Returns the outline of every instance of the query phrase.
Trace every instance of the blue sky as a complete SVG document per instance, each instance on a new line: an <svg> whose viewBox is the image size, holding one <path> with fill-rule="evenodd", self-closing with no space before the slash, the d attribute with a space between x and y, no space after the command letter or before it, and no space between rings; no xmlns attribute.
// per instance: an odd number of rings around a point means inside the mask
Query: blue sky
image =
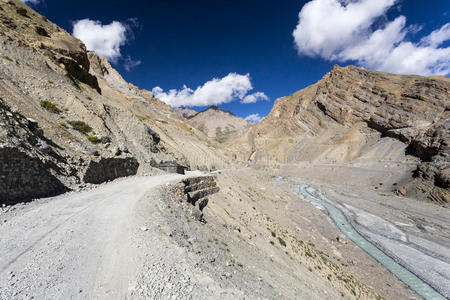
<svg viewBox="0 0 450 300"><path fill-rule="evenodd" d="M450 56L450 17L450 2L446 0L324 0L302 1L287 0L269 1L192 0L126 1L87 1L27 0L29 5L69 32L75 32L89 46L106 55L123 77L141 88L155 91L159 97L173 105L200 105L192 108L199 110L210 104L216 104L243 117L253 114L267 115L276 99L285 96L316 82L337 63L341 65L354 64L396 73L431 75L436 74L448 75ZM178 89L170 94L169 89Z"/></svg>

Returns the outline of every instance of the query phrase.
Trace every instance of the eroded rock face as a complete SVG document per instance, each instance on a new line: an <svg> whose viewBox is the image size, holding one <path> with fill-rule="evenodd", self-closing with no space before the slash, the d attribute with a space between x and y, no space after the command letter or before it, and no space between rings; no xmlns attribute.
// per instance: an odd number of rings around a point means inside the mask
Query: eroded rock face
<svg viewBox="0 0 450 300"><path fill-rule="evenodd" d="M352 125L364 121L369 127L378 131L384 136L395 138L407 144L407 153L420 158L422 162L413 174L422 180L415 184L426 193L433 201L446 202L450 200L449 184L450 162L450 82L449 78L437 79L428 78L417 76L403 76L365 70L351 66L344 68L336 66L320 83L315 97L316 105L328 116L343 125Z"/></svg>
<svg viewBox="0 0 450 300"><path fill-rule="evenodd" d="M396 138L409 145L409 152L425 161L431 161L434 156L440 153L448 152L448 142L450 138L450 125L448 121L450 117L450 81L446 80L433 79L417 76L403 76L365 70L351 66L344 68L336 66L330 73L325 76L318 88L315 99L317 104L324 113L343 125L352 125L359 122L366 122L370 128L377 130L386 136Z"/></svg>
<svg viewBox="0 0 450 300"><path fill-rule="evenodd" d="M97 160L91 160L84 176L84 182L89 183L98 184L103 182L110 181L117 178L129 176L136 175L139 165L138 161L133 157L120 158L114 157L109 158L100 158Z"/></svg>
<svg viewBox="0 0 450 300"><path fill-rule="evenodd" d="M393 160L401 160L397 153L412 155L422 160L414 174L416 178L412 183L399 188L399 194L413 196L412 189L419 198L427 198L434 201L449 201L448 175L450 166L450 79L446 77L429 77L397 75L368 70L352 66L342 67L336 66L327 74L319 82L289 96L278 99L269 115L257 125L234 139L230 148L234 150L238 159L273 165L277 163L289 164L299 162L351 162L359 159L377 161L390 160L389 153L393 155ZM397 143L384 147L381 139L393 139ZM378 148L367 154L368 149Z"/></svg>
<svg viewBox="0 0 450 300"><path fill-rule="evenodd" d="M49 57L55 62L62 65L69 76L76 81L77 80L90 86L95 89L101 94L101 90L96 77L89 73L90 65L85 45L78 39L53 24L46 19L36 13L30 8L18 0L7 2L11 5L5 5L0 12L0 29L3 34L14 40L20 41L22 45L26 45L36 50Z"/></svg>

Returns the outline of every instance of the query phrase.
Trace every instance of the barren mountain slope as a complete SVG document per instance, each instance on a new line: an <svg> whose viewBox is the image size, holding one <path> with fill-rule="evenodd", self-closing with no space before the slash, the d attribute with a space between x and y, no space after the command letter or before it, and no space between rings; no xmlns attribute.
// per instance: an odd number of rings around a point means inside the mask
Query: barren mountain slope
<svg viewBox="0 0 450 300"><path fill-rule="evenodd" d="M174 110L186 119L189 119L197 114L197 111L192 110L187 108L178 108Z"/></svg>
<svg viewBox="0 0 450 300"><path fill-rule="evenodd" d="M0 97L3 120L2 126L12 126L9 131L16 131L25 124L33 135L26 140L6 135L1 136L0 156L5 169L13 169L7 158L8 146L21 142L24 148L31 149L20 162L25 168L33 160L38 165L55 170L53 186L63 185L67 188L109 180L121 176L159 172L154 168L161 161L175 160L194 169L199 168L223 167L228 164L226 160L201 132L185 123L183 119L168 106L154 97L151 93L127 83L104 59L100 59L95 53L86 51L84 44L18 0L8 1L0 0ZM0 186L8 193L17 186L16 174L8 173L0 182ZM35 172L30 172L29 181L39 181L37 166ZM30 193L22 195L24 199L36 196ZM2 202L15 200L2 198Z"/></svg>
<svg viewBox="0 0 450 300"><path fill-rule="evenodd" d="M219 108L215 106L212 106L188 118L188 123L204 132L208 137L214 138L220 142L225 141L229 136L232 133L245 128L248 124L244 119L239 117L228 111Z"/></svg>
<svg viewBox="0 0 450 300"><path fill-rule="evenodd" d="M417 76L402 76L367 70L351 66L343 68L336 66L317 83L294 94L277 100L271 112L260 124L241 133L239 137L229 142L235 150L235 157L241 160L250 160L272 166L281 163L293 164L301 161L324 162L363 162L384 160L401 162L419 160L414 182L399 188L398 192L403 194L420 193L435 201L449 202L450 169L449 165L450 105L450 80L445 77L428 78Z"/></svg>

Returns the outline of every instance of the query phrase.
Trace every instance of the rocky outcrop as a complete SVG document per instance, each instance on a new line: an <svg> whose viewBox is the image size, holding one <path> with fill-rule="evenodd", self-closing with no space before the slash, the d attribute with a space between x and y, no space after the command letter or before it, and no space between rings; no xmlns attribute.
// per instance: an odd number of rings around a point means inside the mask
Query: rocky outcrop
<svg viewBox="0 0 450 300"><path fill-rule="evenodd" d="M450 138L450 96L450 80L433 79L417 76L403 76L365 70L351 66L344 68L335 66L331 72L324 77L318 87L315 99L316 103L326 115L332 118L342 125L352 125L359 122L365 122L370 127L380 132L385 136L396 138L407 144L409 153L418 157L425 161L431 161L436 154L443 153L449 153L448 142Z"/></svg>
<svg viewBox="0 0 450 300"><path fill-rule="evenodd" d="M199 112L186 108L176 108L175 111L184 118L188 120L190 119L198 113Z"/></svg>
<svg viewBox="0 0 450 300"><path fill-rule="evenodd" d="M101 93L97 78L89 73L90 65L85 46L82 42L68 33L53 24L46 19L39 15L20 1L16 0L10 0L7 5L3 5L0 11L0 31L5 35L12 39L21 41L21 44L30 47L52 59L55 63L62 66L69 77L73 79L75 84L79 81L90 86ZM2 0L0 4L5 3Z"/></svg>
<svg viewBox="0 0 450 300"><path fill-rule="evenodd" d="M116 157L106 158L102 157L100 158L91 160L88 166L85 174L83 179L85 183L90 183L97 184L113 180L117 178L129 176L136 175L139 167L139 164L135 158L133 157L118 158Z"/></svg>
<svg viewBox="0 0 450 300"><path fill-rule="evenodd" d="M328 116L345 126L353 125L363 121L371 128L379 132L384 136L395 138L407 144L407 153L421 159L422 163L418 165L414 175L424 181L419 184L420 188L427 190L428 197L436 201L449 201L450 197L449 185L450 157L450 80L446 78L428 78L417 76L403 76L365 70L351 66L344 68L335 66L331 72L326 75L318 87L315 99L317 106Z"/></svg>
<svg viewBox="0 0 450 300"><path fill-rule="evenodd" d="M392 153L394 160L401 160L400 151L404 155L412 155L422 160L414 174L416 178L413 183L399 188L398 194L412 195L412 189L420 192L417 197L430 199L434 201L449 201L448 175L450 164L449 142L450 138L450 79L446 77L429 77L397 75L368 70L352 66L342 67L336 66L315 84L286 97L278 99L269 115L259 124L239 135L229 145L237 159L272 165L279 163L294 163L299 161L318 162L348 162L371 159L375 161L391 160L388 153Z"/></svg>

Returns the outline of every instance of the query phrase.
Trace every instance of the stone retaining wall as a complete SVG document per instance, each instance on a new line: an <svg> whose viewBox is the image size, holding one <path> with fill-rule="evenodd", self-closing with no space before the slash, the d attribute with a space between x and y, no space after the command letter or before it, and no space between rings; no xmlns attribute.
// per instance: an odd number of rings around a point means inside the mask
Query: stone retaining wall
<svg viewBox="0 0 450 300"><path fill-rule="evenodd" d="M66 187L53 175L49 171L49 170L39 158L30 156L16 148L6 147L0 147L0 204L14 204L20 202L32 200L33 198L48 197L57 195L66 191Z"/></svg>
<svg viewBox="0 0 450 300"><path fill-rule="evenodd" d="M136 159L133 157L119 158L113 157L111 158L101 158L97 160L91 160L84 176L84 182L88 183L99 184L104 182L113 180L117 178L129 176L136 175L139 165Z"/></svg>
<svg viewBox="0 0 450 300"><path fill-rule="evenodd" d="M192 205L192 213L195 218L200 221L205 221L203 217L203 210L207 205L209 201L208 196L217 193L221 189L217 185L215 179L217 178L214 176L203 176L201 177L195 177L186 179L181 182L173 187L172 192L177 195L183 198L184 200Z"/></svg>

